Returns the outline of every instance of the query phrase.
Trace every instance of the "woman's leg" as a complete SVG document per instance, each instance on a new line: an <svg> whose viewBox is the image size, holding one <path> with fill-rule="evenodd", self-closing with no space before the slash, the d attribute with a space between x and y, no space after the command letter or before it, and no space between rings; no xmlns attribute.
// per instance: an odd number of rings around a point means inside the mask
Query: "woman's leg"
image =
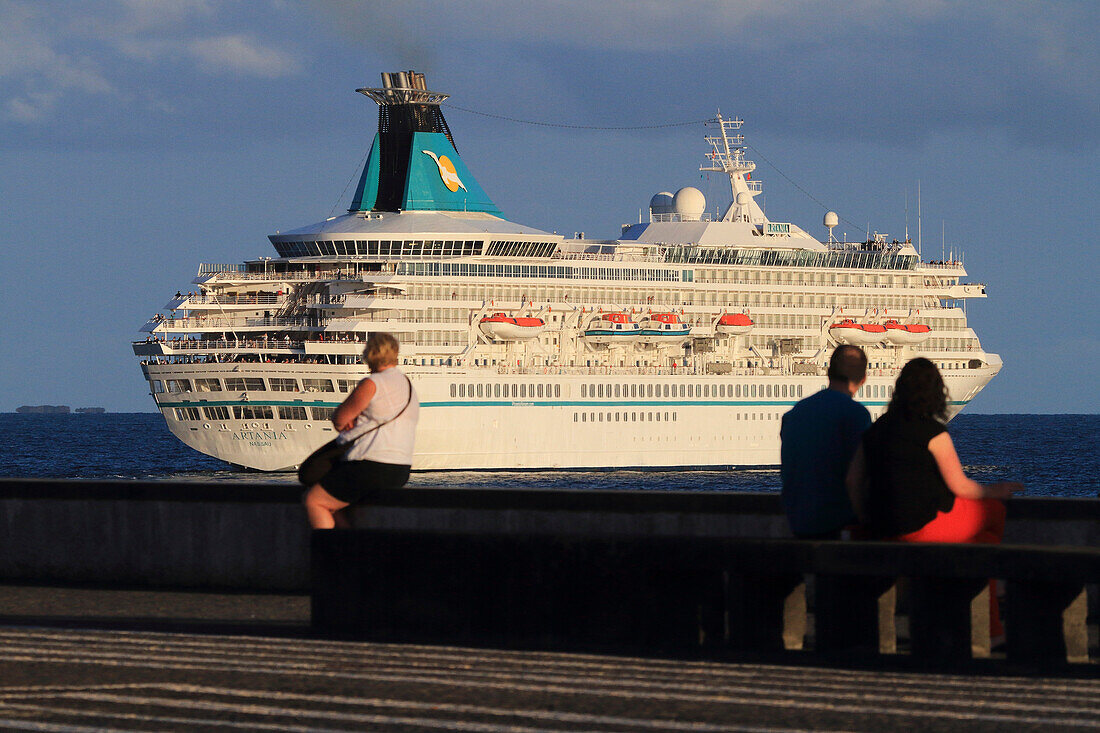
<svg viewBox="0 0 1100 733"><path fill-rule="evenodd" d="M342 526L348 526L343 516L335 514L350 505L335 498L324 489L321 484L314 484L303 496L303 504L307 512L308 521L313 529L331 529L337 526L338 522Z"/></svg>
<svg viewBox="0 0 1100 733"><path fill-rule="evenodd" d="M940 511L936 518L917 531L897 538L903 541L917 542L974 543L999 544L1003 538L1006 514L1005 503L995 499L968 499L956 497L952 511L945 513ZM995 638L1004 635L1004 630L1000 618L995 581L990 580L990 635Z"/></svg>

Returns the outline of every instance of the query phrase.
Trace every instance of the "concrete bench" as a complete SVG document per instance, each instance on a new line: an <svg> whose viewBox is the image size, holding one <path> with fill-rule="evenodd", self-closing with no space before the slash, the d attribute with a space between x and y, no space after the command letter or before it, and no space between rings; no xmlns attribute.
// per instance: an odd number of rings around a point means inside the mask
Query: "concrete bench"
<svg viewBox="0 0 1100 733"><path fill-rule="evenodd" d="M1100 549L860 542L812 542L776 539L540 533L500 533L418 530L336 530L315 532L312 538L313 624L322 632L353 635L380 641L459 643L562 649L653 651L719 656L730 651L802 650L808 627L805 579L812 578L815 599L814 634L816 652L896 653L895 603L897 578L908 578L910 645L912 657L945 662L989 655L988 578L1006 580L1007 656L1025 664L1087 662L1086 587L1100 580Z"/></svg>

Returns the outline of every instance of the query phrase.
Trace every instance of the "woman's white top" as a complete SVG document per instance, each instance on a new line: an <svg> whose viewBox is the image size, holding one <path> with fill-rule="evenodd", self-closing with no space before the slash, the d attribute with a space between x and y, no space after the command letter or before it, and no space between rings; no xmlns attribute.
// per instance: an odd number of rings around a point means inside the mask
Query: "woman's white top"
<svg viewBox="0 0 1100 733"><path fill-rule="evenodd" d="M397 367L393 367L373 373L367 378L374 382L376 390L367 407L360 415L354 427L341 433L340 438L343 443L362 435L345 455L344 460L367 460L390 464L411 465L419 410L419 400L411 384ZM364 434L381 423L387 423L373 432ZM390 422L386 421L402 413Z"/></svg>

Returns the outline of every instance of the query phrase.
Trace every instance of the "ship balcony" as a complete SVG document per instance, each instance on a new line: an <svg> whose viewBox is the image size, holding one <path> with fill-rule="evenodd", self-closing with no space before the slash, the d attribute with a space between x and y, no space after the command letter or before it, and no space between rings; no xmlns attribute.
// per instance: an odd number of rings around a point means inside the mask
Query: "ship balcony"
<svg viewBox="0 0 1100 733"><path fill-rule="evenodd" d="M273 339L213 339L209 340L187 339L154 340L132 343L134 354L138 356L176 356L204 354L247 354L270 353L279 354L302 353L304 341Z"/></svg>
<svg viewBox="0 0 1100 733"><path fill-rule="evenodd" d="M987 297L986 290L986 285L983 283L963 283L952 286L946 288L934 289L942 297L953 299L970 298L982 298Z"/></svg>
<svg viewBox="0 0 1100 733"><path fill-rule="evenodd" d="M212 315L184 318L164 318L147 322L140 331L152 333L192 333L208 331L254 331L278 329L307 330L319 330L321 326L311 325L303 318L267 317L240 317Z"/></svg>
<svg viewBox="0 0 1100 733"><path fill-rule="evenodd" d="M266 294L247 294L245 295L186 295L172 300L163 307L170 310L213 310L217 311L230 309L239 310L254 310L264 308L276 309L286 303L288 295Z"/></svg>
<svg viewBox="0 0 1100 733"><path fill-rule="evenodd" d="M270 269L263 272L250 272L234 269L234 265L209 265L204 263L200 265L199 275L192 281L198 284L216 282L225 284L267 282L271 284L310 281L362 281L365 274L377 274L376 272L358 273L353 270L345 270L338 268L323 270L286 272ZM205 268L225 268L227 269L209 270Z"/></svg>

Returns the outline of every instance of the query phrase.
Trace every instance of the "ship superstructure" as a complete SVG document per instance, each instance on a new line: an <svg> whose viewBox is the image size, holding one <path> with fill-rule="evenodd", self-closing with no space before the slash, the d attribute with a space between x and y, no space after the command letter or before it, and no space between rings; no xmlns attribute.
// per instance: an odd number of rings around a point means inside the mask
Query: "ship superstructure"
<svg viewBox="0 0 1100 733"><path fill-rule="evenodd" d="M1000 358L983 350L960 305L968 298L985 297L985 286L968 282L962 262L923 262L912 244L876 235L859 244L834 240L835 213L824 215L829 237L823 243L792 223L770 221L755 198L763 191L745 154L740 119L714 118L702 169L729 177L730 202L709 214L703 193L691 186L654 195L644 220L624 227L616 240L568 238L510 222L501 213L460 158L440 106L448 97L428 90L422 73L382 74L382 87L357 90L379 104L379 127L347 214L269 237L277 255L232 265L202 264L189 292L180 292L144 327L148 338L133 344L156 404L174 434L193 448L239 466L265 470L288 470L332 436L331 412L367 373L359 358L369 332L393 332L401 342L402 367L417 386L422 408L414 469L723 466L765 466L778 464L780 418L797 400L824 386L827 360L838 343L857 343L869 352L870 378L857 397L876 415L885 409L900 365L919 354L941 367L957 413L1000 370Z"/></svg>

